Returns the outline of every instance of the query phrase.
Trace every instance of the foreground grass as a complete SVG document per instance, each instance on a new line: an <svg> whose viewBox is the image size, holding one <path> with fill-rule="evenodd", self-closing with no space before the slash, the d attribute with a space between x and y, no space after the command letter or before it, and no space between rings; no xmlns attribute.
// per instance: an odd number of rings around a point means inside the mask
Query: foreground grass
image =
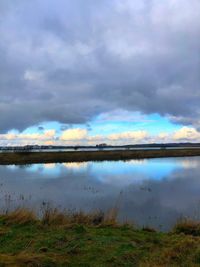
<svg viewBox="0 0 200 267"><path fill-rule="evenodd" d="M117 225L112 216L107 219L99 214L94 215L85 215L81 213L74 215L64 215L56 211L52 212L46 212L42 219L38 220L32 211L19 210L7 215L0 215L0 266L47 266L45 267L57 266L124 266L200 266L200 225L192 222L182 222L176 225L174 229L171 233L159 233L147 228L138 230L131 226L127 225Z"/></svg>
<svg viewBox="0 0 200 267"><path fill-rule="evenodd" d="M173 157L198 156L200 156L200 149L192 149L188 148L186 149L168 149L162 150L164 149L156 150L127 150L121 151L123 150L107 151L85 151L63 152L26 152L0 153L0 164L21 164L42 163L48 163L71 162L81 162L92 161L115 160L122 160L139 159L150 158Z"/></svg>

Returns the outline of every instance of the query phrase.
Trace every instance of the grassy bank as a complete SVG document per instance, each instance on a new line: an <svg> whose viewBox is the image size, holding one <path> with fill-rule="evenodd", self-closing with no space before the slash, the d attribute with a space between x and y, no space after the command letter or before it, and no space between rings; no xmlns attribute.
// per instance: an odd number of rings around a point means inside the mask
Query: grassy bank
<svg viewBox="0 0 200 267"><path fill-rule="evenodd" d="M200 149L168 149L164 150L160 149L161 150L137 150L115 151L85 151L63 152L30 152L8 153L0 153L0 165L7 164L20 164L43 163L48 163L69 162L75 162L92 161L115 160L120 160L141 159L150 158L171 157L175 157L196 156L200 156Z"/></svg>
<svg viewBox="0 0 200 267"><path fill-rule="evenodd" d="M94 266L98 267L111 266L152 266L200 266L200 224L189 222L178 223L171 233L162 233L156 232L150 229L136 229L132 226L126 225L117 225L113 217L107 218L100 214L86 215L81 213L74 215L64 215L57 212L47 212L39 221L32 212L24 210L18 210L7 215L0 215L0 266L67 266Z"/></svg>

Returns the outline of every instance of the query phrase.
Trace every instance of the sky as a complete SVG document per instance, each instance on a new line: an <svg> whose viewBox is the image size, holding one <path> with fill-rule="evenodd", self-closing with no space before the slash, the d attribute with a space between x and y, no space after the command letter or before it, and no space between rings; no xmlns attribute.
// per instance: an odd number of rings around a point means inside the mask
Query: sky
<svg viewBox="0 0 200 267"><path fill-rule="evenodd" d="M162 143L171 142L200 142L200 0L103 0L99 1L87 0L0 0L0 145L24 145L28 144L65 145L93 145L101 143L114 144Z"/></svg>

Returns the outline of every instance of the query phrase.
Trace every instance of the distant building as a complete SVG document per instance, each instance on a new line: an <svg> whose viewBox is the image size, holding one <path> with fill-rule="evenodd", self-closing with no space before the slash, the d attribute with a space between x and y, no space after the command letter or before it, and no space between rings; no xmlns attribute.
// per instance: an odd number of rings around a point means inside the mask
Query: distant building
<svg viewBox="0 0 200 267"><path fill-rule="evenodd" d="M105 143L101 143L103 144L97 144L96 147L101 148L107 147L107 144Z"/></svg>

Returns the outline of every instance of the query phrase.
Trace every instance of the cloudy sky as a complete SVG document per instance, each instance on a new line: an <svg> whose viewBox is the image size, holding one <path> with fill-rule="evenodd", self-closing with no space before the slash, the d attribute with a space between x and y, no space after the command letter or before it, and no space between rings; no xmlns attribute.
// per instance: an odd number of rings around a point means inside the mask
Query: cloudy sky
<svg viewBox="0 0 200 267"><path fill-rule="evenodd" d="M97 0L0 0L0 145L25 144L94 144L104 142L111 144L144 143L153 142L181 142L185 141L200 142L200 4L200 0Z"/></svg>

